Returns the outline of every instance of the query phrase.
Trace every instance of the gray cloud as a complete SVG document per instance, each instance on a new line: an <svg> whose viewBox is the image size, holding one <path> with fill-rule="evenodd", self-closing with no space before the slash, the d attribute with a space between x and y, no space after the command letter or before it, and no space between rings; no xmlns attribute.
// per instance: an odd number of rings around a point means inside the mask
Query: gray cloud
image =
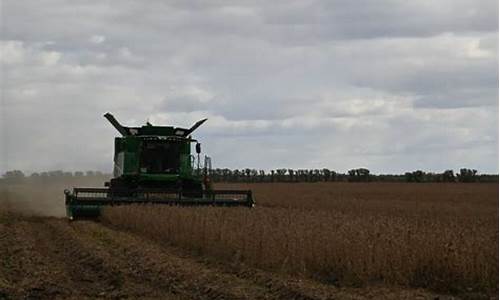
<svg viewBox="0 0 500 300"><path fill-rule="evenodd" d="M473 167L485 172L498 172L498 1L345 1L188 1L148 1L147 5L133 1L80 1L52 0L44 1L3 1L0 58L2 64L0 140L0 171L15 168L31 171L57 168L110 170L114 131L101 116L111 110L124 124L137 125L149 120L155 123L187 126L206 116L210 120L197 132L217 166L273 168L280 167L328 167L342 171L352 167L365 166L377 172L399 172L419 168L439 171L445 168Z"/></svg>

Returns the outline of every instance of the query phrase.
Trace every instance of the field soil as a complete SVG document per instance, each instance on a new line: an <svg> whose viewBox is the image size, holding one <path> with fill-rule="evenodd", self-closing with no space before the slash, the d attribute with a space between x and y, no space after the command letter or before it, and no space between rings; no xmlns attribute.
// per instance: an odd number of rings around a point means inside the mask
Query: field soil
<svg viewBox="0 0 500 300"><path fill-rule="evenodd" d="M0 216L0 299L58 299L115 298L208 299L371 299L375 298L392 299L453 299L448 296L442 296L423 290L372 286L368 288L340 288L296 277L289 277L246 267L240 264L233 264L207 259L186 251L163 244L159 244L139 236L91 221L80 221L70 222L63 218L28 216L2 212Z"/></svg>

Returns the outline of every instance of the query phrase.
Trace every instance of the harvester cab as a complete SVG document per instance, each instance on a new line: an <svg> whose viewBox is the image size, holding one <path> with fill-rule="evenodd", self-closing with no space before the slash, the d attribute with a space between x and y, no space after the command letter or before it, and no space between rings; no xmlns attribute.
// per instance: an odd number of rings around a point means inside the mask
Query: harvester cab
<svg viewBox="0 0 500 300"><path fill-rule="evenodd" d="M201 144L190 135L208 119L202 119L189 128L185 128L169 126L154 126L148 122L142 127L124 127L109 112L103 116L114 126L122 136L114 138L114 160L113 177L110 181L105 183L106 188L75 188L71 191L65 190L65 199L67 215L70 219L99 216L103 207L108 206L131 204L162 204L192 206L206 205L219 206L242 206L253 207L254 203L251 191L233 190L213 190L210 179L211 169L211 160L208 156L200 157L201 151ZM196 155L191 154L191 146L194 142Z"/></svg>

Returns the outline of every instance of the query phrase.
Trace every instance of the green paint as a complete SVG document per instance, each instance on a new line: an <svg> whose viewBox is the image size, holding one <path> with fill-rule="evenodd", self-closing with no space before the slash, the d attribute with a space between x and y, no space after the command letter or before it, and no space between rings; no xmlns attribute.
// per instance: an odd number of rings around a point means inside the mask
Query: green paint
<svg viewBox="0 0 500 300"><path fill-rule="evenodd" d="M101 206L93 205L76 205L72 204L74 205L67 205L66 210L67 208L67 216L71 219L82 218L95 218L101 215Z"/></svg>
<svg viewBox="0 0 500 300"><path fill-rule="evenodd" d="M107 205L123 205L147 203L179 205L207 205L230 206L253 206L253 199L248 191L231 191L238 199L227 198L227 192L220 191L216 193L202 184L202 172L193 169L194 157L191 153L191 143L197 142L191 138L191 133L207 120L200 120L189 129L169 126L154 126L150 124L140 127L125 127L119 124L109 112L105 116L122 136L114 139L114 178L108 183L109 189L89 188L74 188L73 193L65 191L66 210L69 218L96 217L101 214L101 207ZM158 189L166 191L162 197ZM173 188L176 192L174 196L170 195ZM220 193L220 199L216 198ZM151 193L146 191L150 188Z"/></svg>

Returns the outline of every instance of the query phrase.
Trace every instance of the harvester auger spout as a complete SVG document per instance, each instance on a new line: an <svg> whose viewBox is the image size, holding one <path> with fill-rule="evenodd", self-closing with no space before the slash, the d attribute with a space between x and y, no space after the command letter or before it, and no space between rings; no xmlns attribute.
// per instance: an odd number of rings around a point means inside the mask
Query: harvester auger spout
<svg viewBox="0 0 500 300"><path fill-rule="evenodd" d="M115 139L113 179L105 183L106 188L75 188L71 191L64 190L67 215L70 219L89 218L94 218L99 216L103 207L110 206L136 204L161 204L185 206L239 206L254 207L254 201L251 190L213 190L209 179L211 171L211 159L205 155L203 166L199 163L201 148L199 143L191 138L191 134L208 119L199 120L190 129L168 126L154 126L149 123L140 127L123 127L111 114L107 113L103 116L114 126L121 135ZM195 141L196 156L191 154L191 145Z"/></svg>

